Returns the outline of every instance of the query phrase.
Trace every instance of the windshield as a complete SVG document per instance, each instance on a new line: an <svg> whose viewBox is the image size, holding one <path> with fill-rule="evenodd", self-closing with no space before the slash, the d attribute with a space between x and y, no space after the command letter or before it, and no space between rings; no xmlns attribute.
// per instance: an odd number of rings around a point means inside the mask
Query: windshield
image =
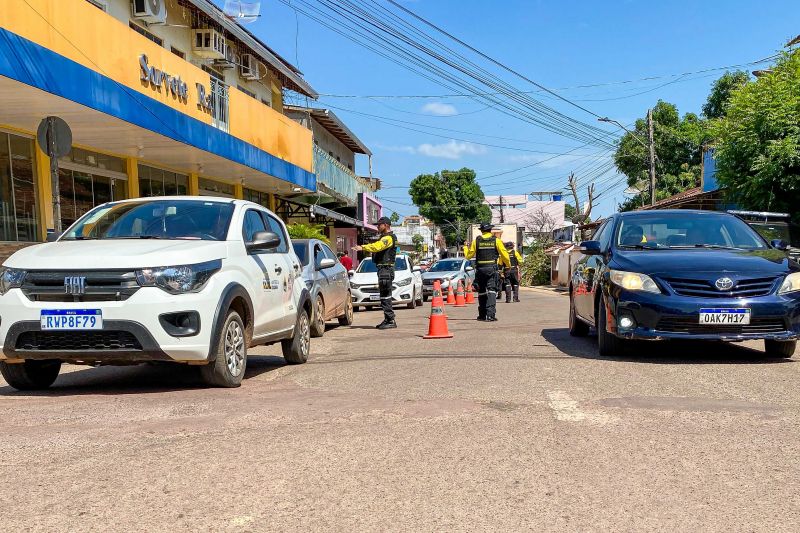
<svg viewBox="0 0 800 533"><path fill-rule="evenodd" d="M225 239L234 209L234 204L196 200L158 200L154 201L130 202L105 204L92 210L75 222L61 240L105 239L179 239L220 241Z"/></svg>
<svg viewBox="0 0 800 533"><path fill-rule="evenodd" d="M293 248L295 253L298 257L303 265L308 265L308 246L306 243L298 242L293 242Z"/></svg>
<svg viewBox="0 0 800 533"><path fill-rule="evenodd" d="M429 270L429 272L439 272L456 271L461 270L462 260L441 260L433 265Z"/></svg>
<svg viewBox="0 0 800 533"><path fill-rule="evenodd" d="M737 217L720 213L656 213L632 217L622 217L614 237L617 247L648 249L700 248L720 248L754 250L767 248L764 242L753 229Z"/></svg>
<svg viewBox="0 0 800 533"><path fill-rule="evenodd" d="M763 222L748 222L749 225L768 241L775 240L782 240L788 243L791 242L790 228L787 224Z"/></svg>
<svg viewBox="0 0 800 533"><path fill-rule="evenodd" d="M377 272L377 267L374 262L371 258L367 258L362 261L359 265L356 271L360 273L373 273ZM395 263L395 271L407 270L407 265L405 257L397 257Z"/></svg>

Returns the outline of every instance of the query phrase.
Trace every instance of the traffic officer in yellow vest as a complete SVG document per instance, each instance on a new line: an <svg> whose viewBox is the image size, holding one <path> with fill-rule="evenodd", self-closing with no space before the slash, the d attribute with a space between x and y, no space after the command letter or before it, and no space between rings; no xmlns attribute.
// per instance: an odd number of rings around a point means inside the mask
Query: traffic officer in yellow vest
<svg viewBox="0 0 800 533"><path fill-rule="evenodd" d="M505 247L509 255L510 263L510 268L505 269L505 283L504 285L506 297L505 303L510 303L512 300L512 290L513 292L513 302L520 302L519 297L520 266L523 260L512 241L505 242Z"/></svg>
<svg viewBox="0 0 800 533"><path fill-rule="evenodd" d="M498 263L510 268L510 259L505 247L501 240L491 234L492 227L491 223L481 223L480 228L481 234L474 239L470 246L465 246L463 251L467 260L475 257L477 266L475 280L479 293L479 314L477 318L480 321L496 321L496 299L498 288Z"/></svg>
<svg viewBox="0 0 800 533"><path fill-rule="evenodd" d="M397 238L391 231L391 220L387 217L381 217L377 223L378 230L381 235L379 240L371 244L353 247L353 250L371 252L373 260L377 267L378 283L381 305L384 315L384 321L375 327L378 329L389 329L397 327L392 302L392 291L395 272L395 263L397 243Z"/></svg>

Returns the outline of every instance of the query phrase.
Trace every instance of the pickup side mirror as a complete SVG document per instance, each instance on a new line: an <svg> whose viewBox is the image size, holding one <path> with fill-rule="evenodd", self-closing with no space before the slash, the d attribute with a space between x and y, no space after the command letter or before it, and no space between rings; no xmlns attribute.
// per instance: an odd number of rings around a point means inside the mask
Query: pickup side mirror
<svg viewBox="0 0 800 533"><path fill-rule="evenodd" d="M330 258L323 258L317 263L316 268L318 270L322 270L330 268L336 265L336 261Z"/></svg>
<svg viewBox="0 0 800 533"><path fill-rule="evenodd" d="M355 274L355 270L352 270L352 269L348 271L348 276L351 277Z"/></svg>
<svg viewBox="0 0 800 533"><path fill-rule="evenodd" d="M412 268L412 272L421 272L421 267L419 266L415 266Z"/></svg>
<svg viewBox="0 0 800 533"><path fill-rule="evenodd" d="M248 252L253 253L270 251L279 247L281 243L281 239L276 233L264 231L255 233L252 241L246 243L246 248Z"/></svg>
<svg viewBox="0 0 800 533"><path fill-rule="evenodd" d="M600 242L591 240L589 241L584 241L580 243L580 252L585 255L599 255L602 253L601 250Z"/></svg>
<svg viewBox="0 0 800 533"><path fill-rule="evenodd" d="M465 267L465 272L470 272L475 270L473 266L469 265Z"/></svg>
<svg viewBox="0 0 800 533"><path fill-rule="evenodd" d="M772 247L780 250L785 251L789 250L789 244L785 241L781 239L775 239L770 241L770 243Z"/></svg>

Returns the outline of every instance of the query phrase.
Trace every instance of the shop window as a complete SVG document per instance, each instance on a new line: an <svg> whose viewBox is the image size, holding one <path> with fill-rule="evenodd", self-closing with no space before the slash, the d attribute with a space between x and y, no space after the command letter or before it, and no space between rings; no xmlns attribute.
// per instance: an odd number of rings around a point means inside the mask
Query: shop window
<svg viewBox="0 0 800 533"><path fill-rule="evenodd" d="M125 199L127 195L126 180L67 168L59 168L59 192L62 229L66 230L74 221L97 205L107 202Z"/></svg>
<svg viewBox="0 0 800 533"><path fill-rule="evenodd" d="M234 189L233 185L212 180L205 178L199 178L200 195L232 197L234 196Z"/></svg>
<svg viewBox="0 0 800 533"><path fill-rule="evenodd" d="M245 188L243 192L244 199L258 204L263 206L269 208L269 194L264 192L258 191L253 189Z"/></svg>
<svg viewBox="0 0 800 533"><path fill-rule="evenodd" d="M170 171L160 169L139 164L139 188L141 197L164 196L186 195L188 191L188 176Z"/></svg>
<svg viewBox="0 0 800 533"><path fill-rule="evenodd" d="M11 241L38 241L37 190L33 158L33 140L0 132L0 240Z"/></svg>
<svg viewBox="0 0 800 533"><path fill-rule="evenodd" d="M59 160L90 167L101 170L105 170L123 174L126 172L125 161L121 158L95 152L88 151L78 148L73 148L69 154Z"/></svg>

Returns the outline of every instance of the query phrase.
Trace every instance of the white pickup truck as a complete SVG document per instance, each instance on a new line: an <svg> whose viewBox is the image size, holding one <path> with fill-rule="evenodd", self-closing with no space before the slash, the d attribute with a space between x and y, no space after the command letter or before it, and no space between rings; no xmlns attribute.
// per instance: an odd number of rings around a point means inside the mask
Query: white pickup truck
<svg viewBox="0 0 800 533"><path fill-rule="evenodd" d="M282 221L262 206L249 202L224 198L164 197L106 203L88 212L55 240L20 250L4 262L0 274L0 371L8 383L19 390L48 388L57 378L62 363L98 365L160 361L199 365L206 382L214 386L235 387L241 383L246 368L248 347L281 342L287 363L305 363L309 353L311 304L306 286L300 276L300 264Z"/></svg>

